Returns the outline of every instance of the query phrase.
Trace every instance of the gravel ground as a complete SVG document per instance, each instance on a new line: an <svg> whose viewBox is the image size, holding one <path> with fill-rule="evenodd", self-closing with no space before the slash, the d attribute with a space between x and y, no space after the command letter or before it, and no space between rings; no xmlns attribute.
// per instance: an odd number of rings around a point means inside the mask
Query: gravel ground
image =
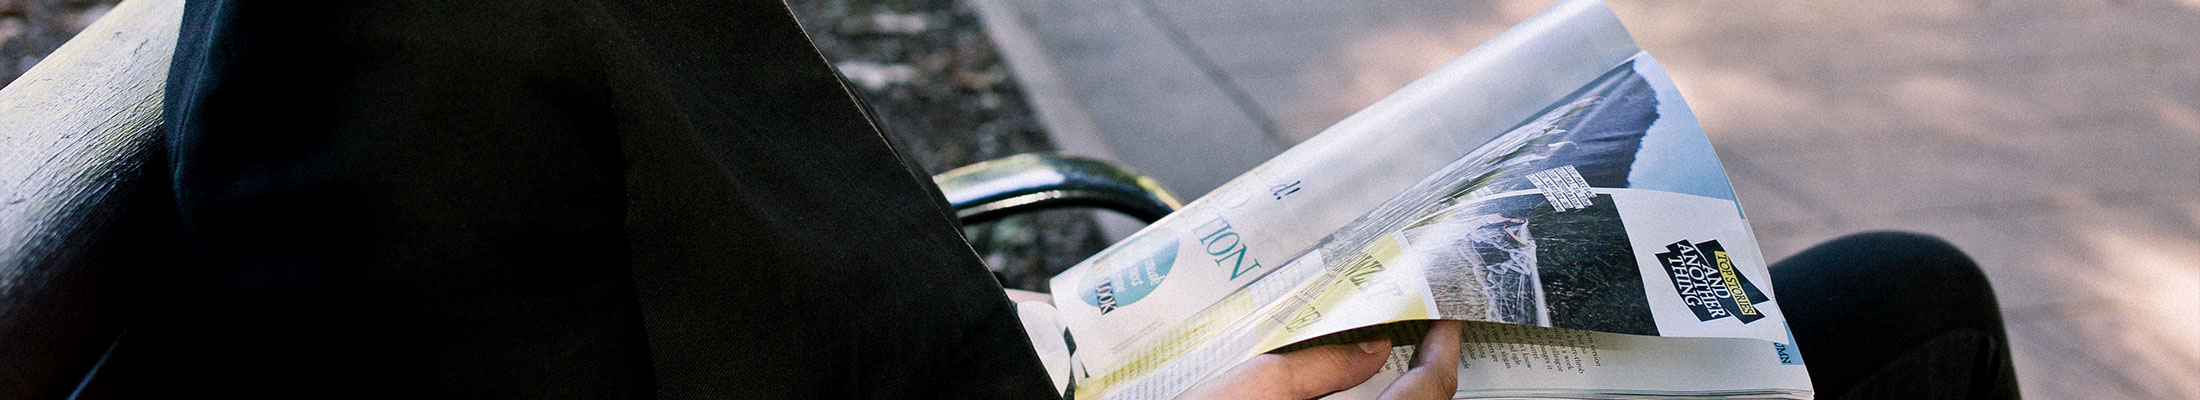
<svg viewBox="0 0 2200 400"><path fill-rule="evenodd" d="M118 0L0 0L0 86L11 82L75 34L106 13Z"/></svg>
<svg viewBox="0 0 2200 400"><path fill-rule="evenodd" d="M856 84L896 147L933 173L980 161L1022 153L1052 151L1052 147L1018 88L985 36L974 10L956 0L871 1L863 0L795 0L789 5L822 52ZM1067 210L1037 213L964 228L964 234L1008 287L1045 291L1047 278L1108 245L1088 211ZM109 10L119 0L0 0L0 84L10 82Z"/></svg>

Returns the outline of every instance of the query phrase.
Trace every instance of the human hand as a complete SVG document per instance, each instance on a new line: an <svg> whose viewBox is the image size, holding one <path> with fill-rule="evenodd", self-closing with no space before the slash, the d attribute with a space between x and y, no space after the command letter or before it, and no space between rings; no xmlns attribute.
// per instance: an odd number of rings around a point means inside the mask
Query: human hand
<svg viewBox="0 0 2200 400"><path fill-rule="evenodd" d="M1180 398L1197 399L1309 399L1352 388L1373 376L1389 356L1391 344L1386 335L1374 335L1359 342L1311 347L1287 353L1272 353L1256 356L1215 378L1203 382L1184 393ZM1456 391L1457 367L1462 326L1459 321L1442 320L1434 322L1418 349L1410 369L1381 392L1380 399L1448 399Z"/></svg>

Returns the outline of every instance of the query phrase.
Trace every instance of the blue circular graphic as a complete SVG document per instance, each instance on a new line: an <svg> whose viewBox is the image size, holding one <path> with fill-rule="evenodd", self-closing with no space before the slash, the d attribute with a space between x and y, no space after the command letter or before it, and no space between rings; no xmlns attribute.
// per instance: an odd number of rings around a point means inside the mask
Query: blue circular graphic
<svg viewBox="0 0 2200 400"><path fill-rule="evenodd" d="M1173 232L1155 231L1128 243L1096 261L1094 265L1105 268L1088 276L1078 290L1081 298L1087 303L1100 308L1103 314L1133 303L1148 295L1165 279L1174 263L1178 249L1178 241Z"/></svg>

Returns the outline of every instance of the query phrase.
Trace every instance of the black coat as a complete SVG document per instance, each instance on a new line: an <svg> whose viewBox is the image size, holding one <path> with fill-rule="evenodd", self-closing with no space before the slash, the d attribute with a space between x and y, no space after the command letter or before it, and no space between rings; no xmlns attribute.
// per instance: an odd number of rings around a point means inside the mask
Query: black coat
<svg viewBox="0 0 2200 400"><path fill-rule="evenodd" d="M181 392L296 398L353 397L672 398L1047 397L1051 388L999 287L957 232L957 223L924 172L895 154L780 2L401 1L279 2L191 1L167 91L168 157L187 255L158 275L163 293L148 294L150 317L131 329L114 359L120 387L163 398Z"/></svg>

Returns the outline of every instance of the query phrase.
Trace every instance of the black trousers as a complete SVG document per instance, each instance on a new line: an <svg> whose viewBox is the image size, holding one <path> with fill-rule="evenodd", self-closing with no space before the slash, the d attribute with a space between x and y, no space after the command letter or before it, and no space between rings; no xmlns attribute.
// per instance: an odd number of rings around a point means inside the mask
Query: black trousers
<svg viewBox="0 0 2200 400"><path fill-rule="evenodd" d="M1047 381L999 287L959 235L957 223L924 173L894 152L780 3L767 1L600 2L589 0L276 2L190 1L167 90L168 164L186 249L173 268L149 271L142 316L86 391L94 397L173 397L188 392L233 397L389 398L648 398L1049 397ZM1986 284L1958 253L1903 236L1844 240L1779 265L1775 278L1811 370L1828 394L1921 390L1905 384L2010 392L2005 345Z"/></svg>
<svg viewBox="0 0 2200 400"><path fill-rule="evenodd" d="M1779 299L1820 399L1922 398L2017 398L2018 389L1999 308L1986 277L1969 257L1939 238L1909 233L1875 232L1848 236L1818 245L1770 266Z"/></svg>

